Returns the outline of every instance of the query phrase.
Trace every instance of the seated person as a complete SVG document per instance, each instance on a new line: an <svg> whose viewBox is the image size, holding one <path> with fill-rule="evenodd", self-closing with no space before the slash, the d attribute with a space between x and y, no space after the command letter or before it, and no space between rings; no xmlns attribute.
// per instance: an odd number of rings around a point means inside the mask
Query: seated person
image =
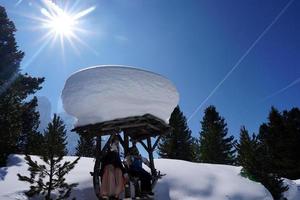
<svg viewBox="0 0 300 200"><path fill-rule="evenodd" d="M135 145L129 149L129 154L125 157L125 161L128 167L128 172L130 175L138 177L141 181L141 189L143 194L153 195L151 184L152 177L150 173L143 169L142 164L143 163L150 167L149 161L145 158L140 155L138 150L136 146Z"/></svg>
<svg viewBox="0 0 300 200"><path fill-rule="evenodd" d="M118 137L114 136L110 145L110 148L102 160L102 165L100 173L101 179L100 194L103 200L104 199L110 199L114 198L115 199L119 199L119 196L122 191L124 191L125 179L125 177L127 177L124 166L122 164L119 154L119 142Z"/></svg>

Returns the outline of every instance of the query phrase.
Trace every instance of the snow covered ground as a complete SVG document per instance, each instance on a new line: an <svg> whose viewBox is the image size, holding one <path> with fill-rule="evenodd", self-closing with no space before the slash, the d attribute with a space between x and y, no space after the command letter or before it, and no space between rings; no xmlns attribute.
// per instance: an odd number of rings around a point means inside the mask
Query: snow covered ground
<svg viewBox="0 0 300 200"><path fill-rule="evenodd" d="M156 159L155 162L157 169L166 174L157 184L154 192L156 200L271 200L272 198L268 191L260 184L249 180L240 176L239 173L241 168L232 166L194 163L178 160L160 159ZM23 192L29 188L28 184L17 180L17 172L23 175L28 174L27 167L22 155L10 155L8 167L4 168L0 168L0 200L16 199L23 200L27 199ZM93 167L94 160L90 158L81 158L74 170L69 173L66 180L70 183L75 182L79 183L78 187L73 191L72 196L76 196L77 200L96 200L93 189L92 180L89 173ZM286 194L289 200L300 200L299 188L300 180L294 181L286 180L286 183L290 185L290 189ZM73 157L65 157L66 161L76 159ZM36 156L33 158L39 160Z"/></svg>

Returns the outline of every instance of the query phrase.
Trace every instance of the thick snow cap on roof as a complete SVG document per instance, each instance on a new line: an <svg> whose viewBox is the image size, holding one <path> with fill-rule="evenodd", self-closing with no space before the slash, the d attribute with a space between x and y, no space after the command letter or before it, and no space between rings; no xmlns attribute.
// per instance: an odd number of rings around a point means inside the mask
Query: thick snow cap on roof
<svg viewBox="0 0 300 200"><path fill-rule="evenodd" d="M153 115L163 120L168 123L169 118L172 112L179 102L179 95L174 85L166 78L158 74L136 68L124 66L97 66L81 70L71 75L66 82L62 94L63 107L67 113L77 118L76 127L85 125L98 123L115 119L136 116L141 116L148 113Z"/></svg>

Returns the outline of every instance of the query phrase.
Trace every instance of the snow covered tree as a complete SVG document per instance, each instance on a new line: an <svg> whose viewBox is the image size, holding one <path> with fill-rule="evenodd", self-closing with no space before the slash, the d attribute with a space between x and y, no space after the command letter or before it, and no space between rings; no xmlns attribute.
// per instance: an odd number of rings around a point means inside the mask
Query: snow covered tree
<svg viewBox="0 0 300 200"><path fill-rule="evenodd" d="M66 138L65 134L66 132L64 124L58 116L54 115L52 122L48 124L47 130L45 132L45 142L43 146L44 148L41 158L44 162L44 164L38 164L38 162L33 160L28 154L25 158L29 166L30 176L23 176L19 174L18 175L20 181L25 181L31 183L30 190L25 193L29 198L39 194L44 195L46 200L53 199L53 195L51 195L53 191L58 191L56 199L67 199L70 195L73 188L77 186L77 183L69 184L65 182L65 175L69 173L75 166L79 159L79 157L73 161L67 161L63 162L63 156L66 155ZM48 180L45 182L43 181Z"/></svg>
<svg viewBox="0 0 300 200"><path fill-rule="evenodd" d="M78 144L76 148L76 156L87 157L95 157L95 141L94 137L91 137L91 136L87 134L85 135L81 134L79 140L78 139Z"/></svg>
<svg viewBox="0 0 300 200"><path fill-rule="evenodd" d="M158 146L158 153L160 157L165 158L178 159L190 161L194 160L193 145L193 139L191 135L191 132L187 125L186 118L181 111L179 107L180 106L177 106L171 115L169 122L170 125L173 129L171 133L163 137L161 141Z"/></svg>
<svg viewBox="0 0 300 200"><path fill-rule="evenodd" d="M21 74L19 71L21 61L24 55L24 53L18 49L15 39L15 35L16 29L13 22L9 20L4 7L0 6L0 112L0 166L4 166L6 162L7 156L11 153L17 153L21 133L27 128L22 127L26 124L24 121L23 114L29 110L25 109L27 105L25 100L29 100L28 96L34 94L37 90L41 89L40 84L45 80L42 78L33 78L26 74Z"/></svg>
<svg viewBox="0 0 300 200"><path fill-rule="evenodd" d="M233 148L235 141L233 136L226 137L228 132L227 125L224 118L221 117L214 106L210 106L205 109L203 120L201 121L202 129L200 132L200 161L203 162L221 164L234 164L234 157L235 149Z"/></svg>

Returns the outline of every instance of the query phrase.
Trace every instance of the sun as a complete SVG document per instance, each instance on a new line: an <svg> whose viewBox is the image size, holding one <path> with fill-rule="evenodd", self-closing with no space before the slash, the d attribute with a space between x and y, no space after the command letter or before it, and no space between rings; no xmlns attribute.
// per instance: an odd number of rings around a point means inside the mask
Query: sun
<svg viewBox="0 0 300 200"><path fill-rule="evenodd" d="M54 16L44 25L48 27L48 28L56 34L62 36L70 37L74 32L76 28L76 24L78 23L72 16L66 13L61 13L60 15Z"/></svg>
<svg viewBox="0 0 300 200"><path fill-rule="evenodd" d="M71 13L49 0L44 0L45 7L41 8L41 12L43 16L42 20L42 27L47 29L46 34L43 38L52 38L54 42L58 38L60 38L62 49L64 46L64 40L66 39L71 43L72 47L76 46L73 44L74 40L78 41L82 43L84 42L79 38L78 33L81 32L86 32L85 30L81 29L80 25L80 21L83 17L92 12L96 8L93 6L75 13Z"/></svg>

